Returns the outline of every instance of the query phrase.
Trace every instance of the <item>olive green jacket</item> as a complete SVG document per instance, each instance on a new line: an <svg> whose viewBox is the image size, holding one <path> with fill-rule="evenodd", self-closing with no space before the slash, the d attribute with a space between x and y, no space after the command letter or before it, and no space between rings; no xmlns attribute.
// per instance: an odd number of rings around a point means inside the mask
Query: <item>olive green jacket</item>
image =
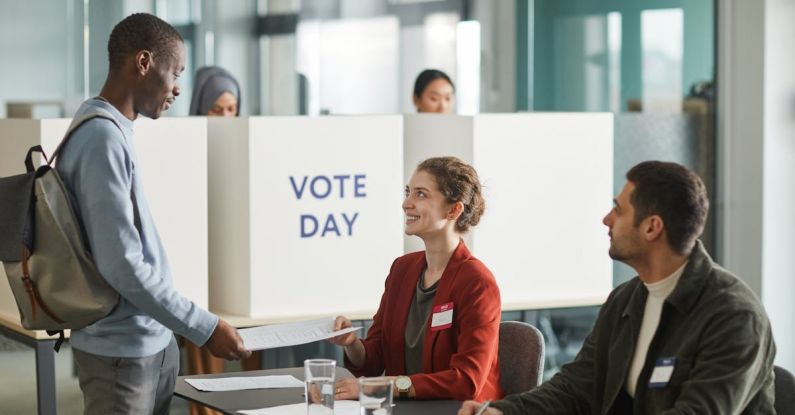
<svg viewBox="0 0 795 415"><path fill-rule="evenodd" d="M664 303L658 328L650 345L644 367L638 379L633 414L774 414L774 383L773 366L775 346L768 318L759 300L743 282L713 262L699 241L676 287ZM648 291L637 277L615 288L601 309L594 327L576 358L551 379L532 391L510 396L492 404L507 415L522 414L612 414L615 401L624 385L639 333ZM673 372L665 388L649 388L649 380L658 358L676 358Z"/></svg>

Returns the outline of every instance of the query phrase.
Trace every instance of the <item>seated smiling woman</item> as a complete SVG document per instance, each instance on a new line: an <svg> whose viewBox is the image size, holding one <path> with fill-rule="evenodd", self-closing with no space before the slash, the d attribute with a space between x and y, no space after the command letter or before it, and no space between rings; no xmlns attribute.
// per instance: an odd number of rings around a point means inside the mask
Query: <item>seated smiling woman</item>
<svg viewBox="0 0 795 415"><path fill-rule="evenodd" d="M500 293L494 277L485 265L471 255L462 239L463 234L478 223L485 207L477 174L472 167L453 157L439 157L423 161L417 168L406 187L403 205L406 234L419 236L425 244L425 251L411 253L398 258L392 264L378 309L365 339L360 339L355 332L332 338L331 342L344 347L345 365L355 376L388 376L395 380L395 396L399 398L434 399L496 399L503 396L498 374L498 336L501 313ZM338 381L335 386L335 399L358 399L358 380L349 378ZM351 327L350 319L341 316L336 318L335 329Z"/></svg>

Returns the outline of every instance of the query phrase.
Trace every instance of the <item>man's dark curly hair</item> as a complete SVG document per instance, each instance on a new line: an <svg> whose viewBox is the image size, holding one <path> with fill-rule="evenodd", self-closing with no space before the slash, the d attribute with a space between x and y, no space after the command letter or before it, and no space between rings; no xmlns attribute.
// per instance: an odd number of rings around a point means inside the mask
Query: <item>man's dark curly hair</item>
<svg viewBox="0 0 795 415"><path fill-rule="evenodd" d="M108 52L110 69L115 69L120 67L126 56L137 53L142 50L148 50L155 55L174 54L174 41L182 42L183 38L171 25L156 16L145 13L135 13L127 17L118 23L111 32L108 43Z"/></svg>

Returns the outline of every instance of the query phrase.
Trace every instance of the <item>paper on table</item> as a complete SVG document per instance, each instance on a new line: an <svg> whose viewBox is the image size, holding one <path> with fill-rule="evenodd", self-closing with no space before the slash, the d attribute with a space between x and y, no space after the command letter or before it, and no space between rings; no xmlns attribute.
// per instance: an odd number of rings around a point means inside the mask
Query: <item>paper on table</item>
<svg viewBox="0 0 795 415"><path fill-rule="evenodd" d="M325 318L323 319L311 320L293 323L269 325L237 330L244 342L246 349L251 350L258 350L303 344L329 338L359 330L361 327L352 327L333 332L335 318Z"/></svg>
<svg viewBox="0 0 795 415"><path fill-rule="evenodd" d="M193 379L185 379L185 381L195 388L202 391L229 391L255 389L284 388L304 387L304 383L293 376L289 375L273 375L269 376L231 377Z"/></svg>
<svg viewBox="0 0 795 415"><path fill-rule="evenodd" d="M285 405L267 408L248 410L241 410L237 413L244 415L306 415L307 411L307 406L304 402L299 404ZM360 406L358 401L348 400L336 400L334 406L334 415L360 415Z"/></svg>

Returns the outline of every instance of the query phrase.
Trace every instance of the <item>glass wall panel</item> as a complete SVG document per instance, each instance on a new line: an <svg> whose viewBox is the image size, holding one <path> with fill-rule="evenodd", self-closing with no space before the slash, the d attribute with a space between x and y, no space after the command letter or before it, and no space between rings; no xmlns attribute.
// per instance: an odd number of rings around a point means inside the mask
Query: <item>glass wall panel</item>
<svg viewBox="0 0 795 415"><path fill-rule="evenodd" d="M689 94L692 86L714 80L714 13L712 0L654 0L639 2L628 0L595 1L577 0L562 1L548 0L534 0L530 25L534 40L531 51L534 64L530 74L533 79L533 110L553 110L600 111L610 108L607 91L621 90L619 112L640 110L645 99L655 111L655 104L680 113L682 99Z"/></svg>
<svg viewBox="0 0 795 415"><path fill-rule="evenodd" d="M186 41L187 63L180 83L182 96L165 116L186 116L195 69L206 64L223 66L239 79L243 93L242 114L292 114L414 112L411 93L415 77L423 69L431 67L445 71L457 82L460 112L514 111L514 2L477 3L465 0L412 1L370 0L173 0L69 0L53 3L49 0L2 3L2 50L13 50L16 59L2 61L0 74L18 74L19 82L0 84L0 100L53 100L65 108L64 114L71 114L83 99L98 93L107 74L107 38L114 25L125 16L135 12L152 12L175 26ZM44 31L18 25L32 21L40 22Z"/></svg>
<svg viewBox="0 0 795 415"><path fill-rule="evenodd" d="M714 203L714 162L703 154L713 154L715 145L713 84L715 63L714 36L714 2L710 0L652 0L641 2L629 0L535 0L527 3L532 6L530 27L534 41L530 50L534 64L527 75L533 79L532 109L539 111L610 111L616 113L615 192L623 186L626 169L638 161L653 158L676 161L696 169L707 183ZM616 284L633 276L617 266ZM713 238L713 227L709 224L703 238L710 249ZM663 137L667 140L663 146L660 141ZM654 114L673 114L665 117Z"/></svg>
<svg viewBox="0 0 795 415"><path fill-rule="evenodd" d="M393 16L378 17L346 20L303 22L299 23L297 39L299 61L310 63L316 57L315 65L298 66L298 70L306 78L310 114L325 113L345 114L368 113L399 113L399 21Z"/></svg>
<svg viewBox="0 0 795 415"><path fill-rule="evenodd" d="M682 9L644 10L641 14L641 38L643 74L642 95L642 108L649 112L680 112L684 94L682 83L683 33L683 16Z"/></svg>
<svg viewBox="0 0 795 415"><path fill-rule="evenodd" d="M7 104L29 104L34 110L33 116L62 116L82 101L84 76L83 24L83 2L74 0L53 2L46 0L6 1L0 3L0 51L3 57L0 61L0 117L5 117ZM41 104L46 104L46 112L38 112Z"/></svg>

